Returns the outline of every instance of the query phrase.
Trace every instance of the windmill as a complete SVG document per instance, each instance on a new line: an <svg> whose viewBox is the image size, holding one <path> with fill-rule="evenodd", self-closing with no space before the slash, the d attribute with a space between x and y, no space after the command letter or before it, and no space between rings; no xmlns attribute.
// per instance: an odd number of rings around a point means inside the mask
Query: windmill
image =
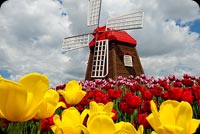
<svg viewBox="0 0 200 134"><path fill-rule="evenodd" d="M126 32L123 30L140 29L143 27L143 16L144 14L142 10L136 11L131 13L108 19L107 20L106 26L99 26L101 7L102 0L88 0L88 6L87 25L88 27L93 26L97 26L93 32L85 34L74 36L64 38L62 49L64 53L67 52L89 46L90 52L85 78L86 80L90 80L98 78L109 78L116 79L118 76L139 75L144 73L140 60L135 47L137 43L135 39L133 38ZM90 36L93 35L94 37L90 42Z"/></svg>

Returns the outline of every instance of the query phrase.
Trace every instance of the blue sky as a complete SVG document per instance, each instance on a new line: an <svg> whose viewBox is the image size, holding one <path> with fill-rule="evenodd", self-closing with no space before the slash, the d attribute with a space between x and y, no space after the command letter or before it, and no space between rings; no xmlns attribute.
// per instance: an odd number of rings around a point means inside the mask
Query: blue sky
<svg viewBox="0 0 200 134"><path fill-rule="evenodd" d="M9 78L11 74L6 70L0 70L0 75L5 78Z"/></svg>
<svg viewBox="0 0 200 134"><path fill-rule="evenodd" d="M191 27L190 26L191 31L195 32L200 33L200 19L199 19L195 21L194 21Z"/></svg>
<svg viewBox="0 0 200 134"><path fill-rule="evenodd" d="M78 80L84 80L87 62L89 54L89 48L81 49L67 53L62 54L62 43L64 38L67 37L90 32L96 27L86 27L88 0L17 0L9 0L4 3L0 9L0 75L6 78L17 81L23 75L32 72L38 72L43 73L48 76L53 86L73 79ZM136 39L138 43L136 47L144 70L147 76L162 77L172 74L174 74L180 77L185 73L193 75L200 76L200 62L199 58L200 40L200 9L198 5L191 0L148 0L114 0L102 0L101 19L100 25L104 25L108 18L128 13L137 10L144 10L144 25L143 29L127 31L130 35Z"/></svg>

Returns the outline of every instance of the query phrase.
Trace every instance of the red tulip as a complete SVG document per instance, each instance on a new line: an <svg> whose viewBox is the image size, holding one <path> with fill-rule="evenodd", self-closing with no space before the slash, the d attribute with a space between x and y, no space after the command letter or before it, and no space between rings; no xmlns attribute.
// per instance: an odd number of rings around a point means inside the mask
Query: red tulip
<svg viewBox="0 0 200 134"><path fill-rule="evenodd" d="M172 85L175 87L182 87L182 82L174 82Z"/></svg>
<svg viewBox="0 0 200 134"><path fill-rule="evenodd" d="M122 90L118 89L114 90L115 89L109 89L108 92L109 97L113 100L119 98L121 96Z"/></svg>
<svg viewBox="0 0 200 134"><path fill-rule="evenodd" d="M182 80L183 85L185 85L187 87L191 87L195 84L194 83L191 79L186 79L186 78Z"/></svg>
<svg viewBox="0 0 200 134"><path fill-rule="evenodd" d="M141 107L140 112L141 113L151 113L150 100L146 101L144 101Z"/></svg>
<svg viewBox="0 0 200 134"><path fill-rule="evenodd" d="M142 101L140 97L133 95L131 96L128 98L127 97L127 102L128 106L133 107L131 108L136 109L140 107Z"/></svg>
<svg viewBox="0 0 200 134"><path fill-rule="evenodd" d="M125 102L120 102L120 107L121 111L126 113L131 114L134 112L134 109L128 106L129 105Z"/></svg>
<svg viewBox="0 0 200 134"><path fill-rule="evenodd" d="M163 88L159 86L156 86L153 88L149 90L153 93L153 95L157 97L161 97L162 96Z"/></svg>
<svg viewBox="0 0 200 134"><path fill-rule="evenodd" d="M193 102L193 96L191 91L184 91L182 96L182 100L185 101L189 102L191 105Z"/></svg>
<svg viewBox="0 0 200 134"><path fill-rule="evenodd" d="M141 114L138 114L137 121L138 121L138 125L144 125L142 126L146 129L152 128L151 127L147 120L146 121L146 117L149 115L145 113Z"/></svg>
<svg viewBox="0 0 200 134"><path fill-rule="evenodd" d="M50 131L51 129L50 125L51 126L54 125L53 116L55 115L53 115L50 117L42 120L41 127L41 131Z"/></svg>
<svg viewBox="0 0 200 134"><path fill-rule="evenodd" d="M142 94L142 98L145 100L151 100L153 96L153 95L148 89L146 92L145 90Z"/></svg>
<svg viewBox="0 0 200 134"><path fill-rule="evenodd" d="M168 91L168 95L169 99L174 100L181 101L182 97L182 95L183 93L181 88L173 88Z"/></svg>

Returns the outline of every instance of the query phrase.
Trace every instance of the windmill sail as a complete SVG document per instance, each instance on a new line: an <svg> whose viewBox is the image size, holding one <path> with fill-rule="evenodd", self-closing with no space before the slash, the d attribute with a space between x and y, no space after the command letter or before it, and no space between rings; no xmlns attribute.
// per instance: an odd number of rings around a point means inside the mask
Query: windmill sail
<svg viewBox="0 0 200 134"><path fill-rule="evenodd" d="M99 32L103 32L115 30L125 30L134 29L138 29L143 27L143 14L144 14L142 10L138 11L124 15L113 18L107 20L106 28L105 31L101 31ZM77 49L85 47L87 47L89 43L89 37L91 34L95 34L95 32L91 33L89 33L81 35L69 37L65 38L63 42L62 49L63 53L66 52ZM87 25L90 26L97 25L98 28L99 24L100 16L101 4L101 0L89 0L88 3L89 4L88 13Z"/></svg>
<svg viewBox="0 0 200 134"><path fill-rule="evenodd" d="M87 25L88 26L98 25L99 24L100 14L101 4L101 0L89 0L88 4L89 4L88 12Z"/></svg>
<svg viewBox="0 0 200 134"><path fill-rule="evenodd" d="M144 12L141 10L138 11L124 15L108 19L107 22L106 26L108 26L106 27L114 30L124 30L135 29L139 29L143 27L143 20Z"/></svg>
<svg viewBox="0 0 200 134"><path fill-rule="evenodd" d="M88 47L89 37L90 34L82 34L84 35L80 35L71 37L64 38L63 44L62 47L62 51L65 52L70 51L76 49L82 48L84 47Z"/></svg>
<svg viewBox="0 0 200 134"><path fill-rule="evenodd" d="M104 40L100 40L96 41L96 43L94 49L94 55L93 59L92 68L91 77L96 78L101 78L105 77L108 73L108 39Z"/></svg>

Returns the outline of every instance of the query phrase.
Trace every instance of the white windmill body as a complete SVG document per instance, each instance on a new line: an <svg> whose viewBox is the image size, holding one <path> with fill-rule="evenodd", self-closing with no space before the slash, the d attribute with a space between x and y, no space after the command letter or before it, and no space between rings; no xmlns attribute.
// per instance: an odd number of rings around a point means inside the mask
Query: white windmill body
<svg viewBox="0 0 200 134"><path fill-rule="evenodd" d="M69 37L67 37L64 39L62 48L63 52L69 52L69 51L85 47L90 47L90 54L85 79L89 79L89 80L97 78L111 78L115 79L118 74L117 75L116 66L114 69L112 65L108 63L112 60L109 60L109 56L110 46L111 39L107 38L108 34L112 36L117 35L117 37L121 38L119 32L120 34L122 30L141 29L143 26L143 19L144 13L142 10L138 11L112 18L108 19L105 28L99 30L99 22L100 18L101 4L102 0L89 0L88 3L89 6L88 11L87 27L93 26L97 26L97 28L93 32L85 34ZM136 51L130 55L134 58L128 60L136 64L136 66L134 65L129 66L125 65L125 59L123 59L124 63L124 70L130 70L131 67L133 71L129 71L124 75L137 75L142 74L144 73L137 53L135 47L134 47L133 51ZM90 37L91 33L92 34L94 35L93 42L93 46L89 45ZM111 70L115 72L115 74L109 75L109 70ZM118 41L125 42L125 47L127 45L126 41L122 40L118 39L120 40L115 40ZM126 37L131 38L127 35L123 33L123 38L126 38ZM118 63L114 61L112 64L118 65ZM115 54L120 52L116 50L114 55L116 56L117 55ZM134 67L138 68L140 69L134 69L136 68ZM133 44L136 45L136 43ZM126 50L128 50L127 47ZM90 44L92 43L91 41ZM120 62L119 65L121 64Z"/></svg>

